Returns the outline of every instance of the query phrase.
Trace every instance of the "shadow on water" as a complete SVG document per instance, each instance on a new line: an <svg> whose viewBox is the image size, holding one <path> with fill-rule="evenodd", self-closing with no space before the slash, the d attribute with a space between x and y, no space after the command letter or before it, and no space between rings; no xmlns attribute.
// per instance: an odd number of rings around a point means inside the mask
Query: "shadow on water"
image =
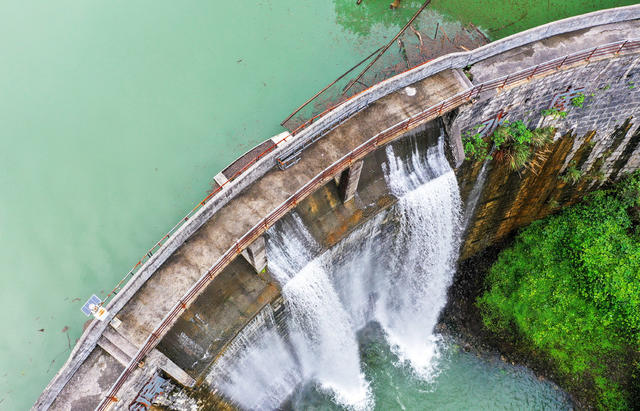
<svg viewBox="0 0 640 411"><path fill-rule="evenodd" d="M417 0L405 0L401 2L401 7L394 9L390 9L391 0L362 0L361 4L357 5L355 0L334 0L334 4L336 16L336 21L347 30L358 35L369 35L375 25L380 25L386 28L395 28L400 29L413 15L424 2Z"/></svg>
<svg viewBox="0 0 640 411"><path fill-rule="evenodd" d="M437 16L440 23L457 21L463 25L471 23L483 29L494 40L549 22L597 10L636 4L636 0L589 0L545 0L539 1L520 0L433 0L425 11ZM422 5L423 1L411 0L401 0L399 7L390 11L391 0L363 0L359 6L355 0L334 0L334 4L337 22L347 30L357 35L369 35L377 24L387 29L394 28L400 29ZM436 24L435 19L430 19L429 23ZM420 26L417 30L430 30Z"/></svg>

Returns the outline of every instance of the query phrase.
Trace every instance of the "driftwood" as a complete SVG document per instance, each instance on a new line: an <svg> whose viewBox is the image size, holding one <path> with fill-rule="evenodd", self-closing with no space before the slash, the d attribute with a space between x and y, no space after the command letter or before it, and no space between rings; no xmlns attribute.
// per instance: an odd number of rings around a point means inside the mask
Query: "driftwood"
<svg viewBox="0 0 640 411"><path fill-rule="evenodd" d="M421 48L424 45L422 37L419 31L414 28L413 25L410 25L409 27L414 33L418 38L420 45Z"/></svg>

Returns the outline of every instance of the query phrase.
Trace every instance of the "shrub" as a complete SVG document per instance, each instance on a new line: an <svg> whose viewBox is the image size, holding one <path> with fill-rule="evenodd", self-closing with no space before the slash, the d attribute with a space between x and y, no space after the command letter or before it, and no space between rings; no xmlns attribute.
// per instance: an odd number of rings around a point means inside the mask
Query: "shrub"
<svg viewBox="0 0 640 411"><path fill-rule="evenodd" d="M574 162L569 164L569 165L562 175L559 176L562 181L566 183L575 184L583 177L583 171L577 168Z"/></svg>
<svg viewBox="0 0 640 411"><path fill-rule="evenodd" d="M492 136L496 159L507 162L510 166L512 170L519 170L523 168L531 166L536 154L536 150L553 141L553 136L555 132L555 128L549 127L531 130L520 120L513 122L505 122L501 126L497 127Z"/></svg>
<svg viewBox="0 0 640 411"><path fill-rule="evenodd" d="M545 152L537 150L554 140L555 128L548 127L531 130L527 128L523 121L519 120L514 122L505 122L496 128L489 138L482 138L481 133L475 131L483 125L478 125L465 133L462 138L466 158L476 161L495 158L500 161L507 161L512 170L519 170L525 167L534 168ZM493 157L489 152L489 144L492 144Z"/></svg>
<svg viewBox="0 0 640 411"><path fill-rule="evenodd" d="M598 409L624 409L631 405L627 388L621 385L626 377L614 377L612 357L616 363L615 367L626 367L629 377L637 373L636 368L626 362L625 353L640 350L640 236L631 229L635 223L629 211L640 204L640 171L623 180L615 189L597 191L582 203L566 210L560 214L531 224L518 235L513 246L502 251L487 277L487 291L477 301L487 328L502 334L516 333L527 345L553 359L560 373L566 376L567 381L584 381L585 376L591 380L590 384Z"/></svg>
<svg viewBox="0 0 640 411"><path fill-rule="evenodd" d="M473 128L465 133L462 137L462 141L466 158L470 159L474 161L483 161L486 159L490 158L488 151L488 143L482 138L481 134L475 131L482 125L478 125Z"/></svg>
<svg viewBox="0 0 640 411"><path fill-rule="evenodd" d="M616 193L622 203L627 207L640 207L640 172L637 172L628 176L623 179L615 193Z"/></svg>

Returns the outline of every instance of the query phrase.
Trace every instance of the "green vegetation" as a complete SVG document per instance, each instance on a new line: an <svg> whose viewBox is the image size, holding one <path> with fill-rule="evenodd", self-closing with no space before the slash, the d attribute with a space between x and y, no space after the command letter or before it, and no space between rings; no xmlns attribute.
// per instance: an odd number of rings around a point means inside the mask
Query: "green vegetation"
<svg viewBox="0 0 640 411"><path fill-rule="evenodd" d="M550 116L555 119L560 118L564 118L568 115L566 111L561 111L553 107L552 108L543 110L541 111L541 115L545 117Z"/></svg>
<svg viewBox="0 0 640 411"><path fill-rule="evenodd" d="M568 388L586 393L598 409L629 409L640 400L640 172L636 172L613 188L596 192L580 204L572 207L559 214L533 223L520 233L511 247L502 251L487 277L487 291L477 301L487 328L505 337L516 337L528 352L539 353L553 362Z"/></svg>
<svg viewBox="0 0 640 411"><path fill-rule="evenodd" d="M480 133L476 132L481 125L476 126L464 134L462 140L466 157L475 161L495 158L499 161L506 161L514 172L523 168L532 168L538 165L540 157L544 152L539 149L552 142L555 129L551 127L530 130L522 120L512 122L506 121L495 129L488 139L482 138ZM489 152L489 141L493 144L493 158Z"/></svg>
<svg viewBox="0 0 640 411"><path fill-rule="evenodd" d="M535 151L552 142L555 129L551 127L546 127L532 130L528 129L521 120L513 122L506 122L495 130L492 136L495 152L495 159L502 161L506 161L510 166L512 170L519 170L525 167L534 167L538 165L535 154L540 152Z"/></svg>
<svg viewBox="0 0 640 411"><path fill-rule="evenodd" d="M473 81L473 75L470 70L471 70L471 66L469 65L468 65L463 68L463 72L465 75L469 80L469 81Z"/></svg>
<svg viewBox="0 0 640 411"><path fill-rule="evenodd" d="M479 124L464 133L462 137L462 141L466 158L475 161L483 161L491 158L488 152L488 143L477 130L484 125Z"/></svg>
<svg viewBox="0 0 640 411"><path fill-rule="evenodd" d="M582 93L578 93L577 95L570 100L572 105L575 107L582 108L585 101L585 95Z"/></svg>
<svg viewBox="0 0 640 411"><path fill-rule="evenodd" d="M571 162L565 171L559 177L563 182L572 184L576 184L583 176L584 172L576 167L575 162Z"/></svg>

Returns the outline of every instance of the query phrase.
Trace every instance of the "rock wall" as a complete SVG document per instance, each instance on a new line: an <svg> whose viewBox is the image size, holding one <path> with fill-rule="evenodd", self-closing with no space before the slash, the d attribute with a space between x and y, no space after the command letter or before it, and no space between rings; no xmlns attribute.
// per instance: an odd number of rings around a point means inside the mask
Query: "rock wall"
<svg viewBox="0 0 640 411"><path fill-rule="evenodd" d="M615 181L625 173L640 168L640 136L638 117L640 113L640 57L636 54L605 60L593 61L586 65L577 66L500 91L486 93L470 104L460 108L448 118L449 129L461 131L462 136L474 129L488 137L500 122L522 120L531 128L553 126L557 129L554 142L546 147L546 154L532 170L512 171L506 163L497 159L489 160L483 174L483 163L466 160L456 171L465 204L470 204L477 198L475 208L469 217L461 258L466 259L504 238L515 230L577 201L589 192L600 187L608 181ZM567 117L542 116L542 111L554 106ZM575 107L570 100L581 93L586 97L582 107Z"/></svg>

